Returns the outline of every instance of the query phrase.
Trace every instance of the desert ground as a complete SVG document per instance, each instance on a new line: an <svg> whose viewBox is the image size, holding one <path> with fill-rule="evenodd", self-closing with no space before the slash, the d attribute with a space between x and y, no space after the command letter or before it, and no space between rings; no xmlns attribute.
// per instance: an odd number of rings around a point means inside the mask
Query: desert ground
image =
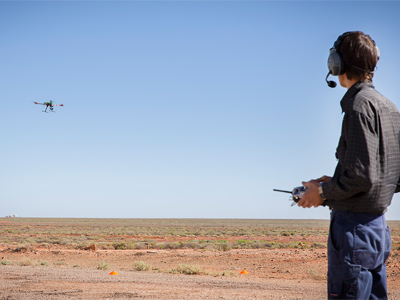
<svg viewBox="0 0 400 300"><path fill-rule="evenodd" d="M326 299L326 275L327 267L326 244L329 223L325 220L165 220L57 219L0 218L0 300L25 299L221 299ZM387 262L389 299L400 299L400 221L393 221L388 223L392 230L392 252ZM118 275L109 275L114 271Z"/></svg>

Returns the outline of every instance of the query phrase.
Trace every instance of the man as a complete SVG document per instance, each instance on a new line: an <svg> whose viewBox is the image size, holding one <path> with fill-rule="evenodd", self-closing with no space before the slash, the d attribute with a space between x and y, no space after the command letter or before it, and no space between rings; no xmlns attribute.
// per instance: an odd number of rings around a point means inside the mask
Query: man
<svg viewBox="0 0 400 300"><path fill-rule="evenodd" d="M389 255L391 246L390 231L386 224L385 213L391 202L394 193L400 191L397 186L400 176L400 115L395 105L375 90L372 84L372 79L379 56L379 50L374 41L367 35L361 32L346 32L338 38L330 52L328 60L329 75L338 75L340 83L347 91L340 103L344 113L341 133L336 154L338 161L333 177L325 176L303 183L307 190L298 205L304 208L317 207L323 204L328 206L332 210L328 244L328 299L387 299L387 283L385 262ZM334 82L327 82L330 87Z"/></svg>

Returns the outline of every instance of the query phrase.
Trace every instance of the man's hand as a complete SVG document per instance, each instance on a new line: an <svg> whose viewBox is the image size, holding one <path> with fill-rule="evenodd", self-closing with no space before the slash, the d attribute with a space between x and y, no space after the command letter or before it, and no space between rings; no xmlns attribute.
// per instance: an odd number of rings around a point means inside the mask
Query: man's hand
<svg viewBox="0 0 400 300"><path fill-rule="evenodd" d="M302 182L302 186L307 187L307 190L303 197L302 197L298 203L298 206L305 208L309 208L313 206L317 207L323 203L325 201L320 197L319 192L319 183L322 182L328 182L320 179L326 179L324 180L331 179L327 176L324 176L316 180L312 180L308 182Z"/></svg>
<svg viewBox="0 0 400 300"><path fill-rule="evenodd" d="M315 180L320 183L322 183L320 182L325 183L331 181L332 177L331 176L327 176L325 175Z"/></svg>

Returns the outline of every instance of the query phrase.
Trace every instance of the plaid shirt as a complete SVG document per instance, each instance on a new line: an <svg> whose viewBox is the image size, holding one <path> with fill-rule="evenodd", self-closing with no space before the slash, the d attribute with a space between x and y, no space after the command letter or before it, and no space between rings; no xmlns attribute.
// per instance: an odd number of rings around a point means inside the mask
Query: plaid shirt
<svg viewBox="0 0 400 300"><path fill-rule="evenodd" d="M321 185L326 199L325 204L334 209L359 213L369 213L380 214L384 213L391 202L394 193L400 191L396 186L399 181L400 173L400 115L395 105L375 90L371 82L358 82L349 89L341 101L341 106L344 113L341 136L337 148L337 155L338 163L332 180Z"/></svg>

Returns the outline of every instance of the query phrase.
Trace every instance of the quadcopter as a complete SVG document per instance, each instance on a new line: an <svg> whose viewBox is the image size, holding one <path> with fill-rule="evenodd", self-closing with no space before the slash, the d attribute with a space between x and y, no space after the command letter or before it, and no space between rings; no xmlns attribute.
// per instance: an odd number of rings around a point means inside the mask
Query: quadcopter
<svg viewBox="0 0 400 300"><path fill-rule="evenodd" d="M52 100L51 100L48 102L41 103L35 102L33 103L36 104L37 104L46 106L45 110L42 112L44 112L48 113L47 108L49 108L49 111L54 112L55 112L54 110L54 106L65 106L62 104L54 104Z"/></svg>

